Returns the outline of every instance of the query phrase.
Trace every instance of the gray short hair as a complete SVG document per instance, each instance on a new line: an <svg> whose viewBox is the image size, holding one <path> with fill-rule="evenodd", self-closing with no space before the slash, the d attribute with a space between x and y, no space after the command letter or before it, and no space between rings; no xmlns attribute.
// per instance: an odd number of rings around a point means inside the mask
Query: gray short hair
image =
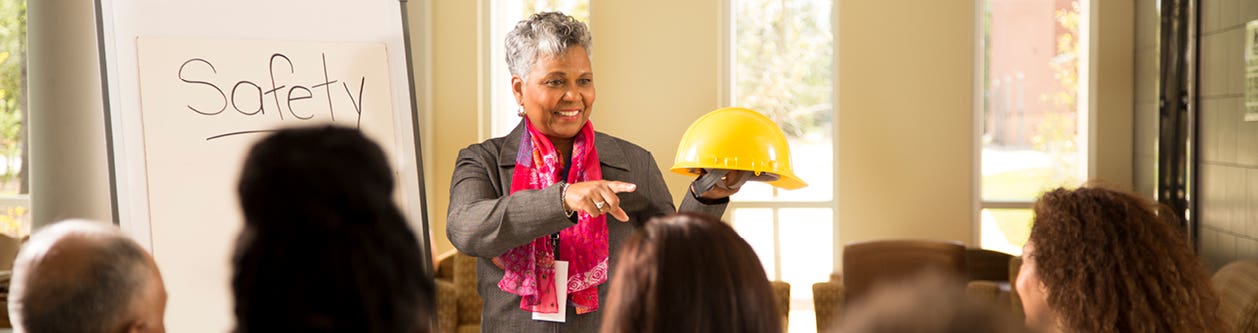
<svg viewBox="0 0 1258 333"><path fill-rule="evenodd" d="M528 18L517 23L514 29L508 33L505 40L506 60L511 74L522 78L526 78L538 56L557 56L563 54L569 48L573 46L581 46L585 48L587 56L592 54L592 38L588 28L585 24L568 15L558 12L540 12L533 15Z"/></svg>
<svg viewBox="0 0 1258 333"><path fill-rule="evenodd" d="M15 266L9 298L9 310L15 328L27 332L104 332L121 324L131 305L149 282L148 261L143 249L112 226L103 223L84 221L67 221L54 224L35 234L19 254ZM45 256L54 253L58 242L68 238L91 238L93 250L89 253L65 254L90 256L70 279L42 276L48 267L40 267Z"/></svg>

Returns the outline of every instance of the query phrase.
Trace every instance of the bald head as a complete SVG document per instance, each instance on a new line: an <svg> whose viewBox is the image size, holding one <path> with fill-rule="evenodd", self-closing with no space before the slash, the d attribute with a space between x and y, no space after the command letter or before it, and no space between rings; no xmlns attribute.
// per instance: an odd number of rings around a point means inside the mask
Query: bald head
<svg viewBox="0 0 1258 333"><path fill-rule="evenodd" d="M113 226L108 224L77 220L56 223L38 231L18 254L14 267L9 299L9 313L17 332L41 333L48 332L164 332L163 316L166 296L156 265L147 253Z"/></svg>

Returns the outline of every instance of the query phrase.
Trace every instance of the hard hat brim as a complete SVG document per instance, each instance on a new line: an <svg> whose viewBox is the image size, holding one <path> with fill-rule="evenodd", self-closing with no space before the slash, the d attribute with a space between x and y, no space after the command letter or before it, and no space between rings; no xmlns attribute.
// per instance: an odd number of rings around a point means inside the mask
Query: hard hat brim
<svg viewBox="0 0 1258 333"><path fill-rule="evenodd" d="M788 190L793 190L803 188L809 185L792 173L787 172L773 173L779 176L777 180L766 182L766 183L776 187ZM675 173L690 176L697 176L701 174L695 171L705 167L699 166L691 166L675 165L669 170ZM738 168L729 168L729 170L737 170L755 172L763 172L765 171L749 170Z"/></svg>

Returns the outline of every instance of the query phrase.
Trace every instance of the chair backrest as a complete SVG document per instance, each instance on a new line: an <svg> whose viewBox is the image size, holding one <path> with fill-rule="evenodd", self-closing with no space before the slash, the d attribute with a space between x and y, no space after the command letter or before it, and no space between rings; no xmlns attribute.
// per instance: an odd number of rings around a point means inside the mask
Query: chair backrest
<svg viewBox="0 0 1258 333"><path fill-rule="evenodd" d="M783 332L787 331L789 319L790 289L790 284L783 281L770 281L771 287L773 290L779 314L782 318Z"/></svg>
<svg viewBox="0 0 1258 333"><path fill-rule="evenodd" d="M844 248L843 259L843 283L846 293L845 302L849 304L859 299L878 284L892 282L911 277L926 270L933 270L952 275L961 281L966 275L966 261L965 248L960 242L952 242L921 240L880 240L847 244ZM962 284L957 288L965 288Z"/></svg>
<svg viewBox="0 0 1258 333"><path fill-rule="evenodd" d="M477 258L465 254L459 253L453 259L453 281L458 291L458 322L460 326L465 325L480 325L481 319L483 301L479 296L477 288L477 277L476 272Z"/></svg>
<svg viewBox="0 0 1258 333"><path fill-rule="evenodd" d="M1009 263L1012 255L1006 253L978 248L966 248L966 265L967 281L973 281L978 280L1002 282L1011 282L1009 272Z"/></svg>
<svg viewBox="0 0 1258 333"><path fill-rule="evenodd" d="M1245 333L1258 332L1258 261L1239 261L1228 264L1216 272L1212 278L1212 284L1220 299L1220 307L1219 312L1224 321L1238 333Z"/></svg>
<svg viewBox="0 0 1258 333"><path fill-rule="evenodd" d="M841 280L833 280L817 283L812 286L814 303L814 307L817 331L820 332L831 332L837 328L838 319L842 316L842 309L845 302L845 292Z"/></svg>

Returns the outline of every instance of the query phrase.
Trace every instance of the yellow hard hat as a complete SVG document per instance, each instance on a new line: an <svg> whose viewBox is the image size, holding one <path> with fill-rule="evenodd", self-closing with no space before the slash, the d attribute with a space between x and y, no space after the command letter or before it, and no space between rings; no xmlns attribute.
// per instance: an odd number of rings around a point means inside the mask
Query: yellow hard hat
<svg viewBox="0 0 1258 333"><path fill-rule="evenodd" d="M751 180L763 180L774 186L786 189L798 189L808 185L793 173L788 142L781 130L772 120L758 112L743 108L732 107L715 110L699 118L687 129L680 142L674 164L670 171L685 175L698 175L700 169L721 169L753 171L758 177Z"/></svg>

